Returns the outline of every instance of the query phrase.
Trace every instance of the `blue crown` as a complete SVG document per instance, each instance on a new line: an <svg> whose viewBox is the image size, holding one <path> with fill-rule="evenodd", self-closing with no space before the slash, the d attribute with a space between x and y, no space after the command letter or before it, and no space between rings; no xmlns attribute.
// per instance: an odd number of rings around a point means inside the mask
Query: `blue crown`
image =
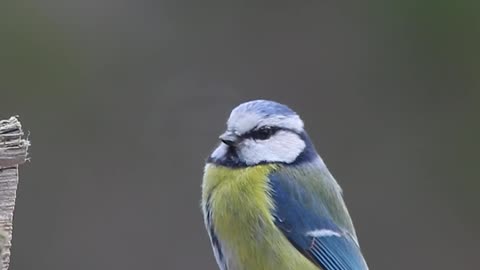
<svg viewBox="0 0 480 270"><path fill-rule="evenodd" d="M298 115L294 111L287 106L273 101L265 100L254 100L243 103L236 107L233 111L238 112L253 112L262 116L267 117L272 115L276 115L287 116Z"/></svg>

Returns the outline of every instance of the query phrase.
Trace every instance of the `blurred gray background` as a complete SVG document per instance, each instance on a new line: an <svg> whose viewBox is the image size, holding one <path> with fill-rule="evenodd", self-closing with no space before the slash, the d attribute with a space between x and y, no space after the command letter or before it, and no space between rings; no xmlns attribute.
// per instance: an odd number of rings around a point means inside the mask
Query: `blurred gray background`
<svg viewBox="0 0 480 270"><path fill-rule="evenodd" d="M325 1L267 2L253 1L15 0L0 3L0 119L18 114L32 141L31 162L21 167L21 180L16 207L12 270L141 269L217 269L204 228L199 206L201 177L205 159L213 148L231 109L245 100L264 98L286 103L301 114L319 151L342 186L360 238L361 245L371 269L478 269L480 213L478 156L480 132L480 31L479 4L474 1Z"/></svg>

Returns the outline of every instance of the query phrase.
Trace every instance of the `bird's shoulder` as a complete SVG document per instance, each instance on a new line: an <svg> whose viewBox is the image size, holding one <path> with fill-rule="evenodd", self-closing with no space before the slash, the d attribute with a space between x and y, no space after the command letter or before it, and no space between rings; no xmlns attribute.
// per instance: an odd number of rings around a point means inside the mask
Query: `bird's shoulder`
<svg viewBox="0 0 480 270"><path fill-rule="evenodd" d="M276 225L294 247L322 269L329 270L368 269L362 256L351 220L342 197L342 193L338 185L323 163L307 164L303 166L283 166L269 176L272 198L275 206L274 215Z"/></svg>
<svg viewBox="0 0 480 270"><path fill-rule="evenodd" d="M313 215L317 216L328 217L340 227L355 236L354 228L343 198L342 190L328 169L320 158L311 162L301 164L293 166L280 166L268 176L270 185L272 189L273 198L278 205L290 205L303 208Z"/></svg>

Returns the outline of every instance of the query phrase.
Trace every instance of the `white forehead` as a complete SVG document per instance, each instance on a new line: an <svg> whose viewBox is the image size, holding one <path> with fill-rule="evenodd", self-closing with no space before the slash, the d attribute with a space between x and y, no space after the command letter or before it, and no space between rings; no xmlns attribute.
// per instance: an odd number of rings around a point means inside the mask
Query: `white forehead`
<svg viewBox="0 0 480 270"><path fill-rule="evenodd" d="M303 122L298 115L294 114L290 115L269 115L261 114L254 112L233 110L227 122L227 129L236 133L239 135L243 134L251 130L256 127L269 126L282 127L280 128L290 129L300 133L303 131Z"/></svg>

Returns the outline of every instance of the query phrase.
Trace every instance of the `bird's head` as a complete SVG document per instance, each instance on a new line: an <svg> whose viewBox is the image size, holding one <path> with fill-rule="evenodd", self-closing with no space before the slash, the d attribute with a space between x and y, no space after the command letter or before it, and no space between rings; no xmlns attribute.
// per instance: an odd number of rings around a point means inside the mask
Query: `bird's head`
<svg viewBox="0 0 480 270"><path fill-rule="evenodd" d="M233 109L227 122L227 129L219 138L221 142L209 158L209 162L232 167L251 166L267 163L280 163L291 164L300 161L310 159L316 156L316 152L307 135L303 126L303 122L295 112L285 105L273 101L261 100L255 100L241 104Z"/></svg>

